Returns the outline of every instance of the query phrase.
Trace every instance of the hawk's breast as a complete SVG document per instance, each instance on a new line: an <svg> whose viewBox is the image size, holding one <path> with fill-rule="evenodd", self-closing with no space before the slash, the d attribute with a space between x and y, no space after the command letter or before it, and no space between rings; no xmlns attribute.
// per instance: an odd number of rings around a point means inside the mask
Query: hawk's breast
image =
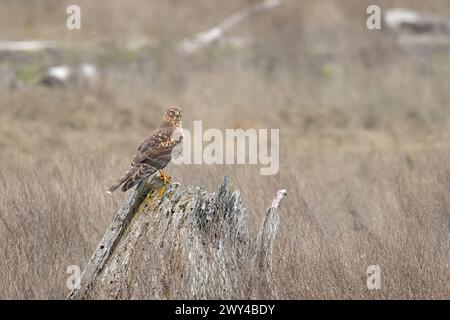
<svg viewBox="0 0 450 320"><path fill-rule="evenodd" d="M172 158L172 159L176 159L181 156L182 156L183 152L183 143L179 143L173 147L171 154ZM182 128L180 127L175 129L171 137L172 141L179 141L181 137L184 137L184 132Z"/></svg>
<svg viewBox="0 0 450 320"><path fill-rule="evenodd" d="M182 137L184 136L184 132L182 128L181 127L177 127L179 128L176 128L171 136L171 140L173 141L177 141Z"/></svg>

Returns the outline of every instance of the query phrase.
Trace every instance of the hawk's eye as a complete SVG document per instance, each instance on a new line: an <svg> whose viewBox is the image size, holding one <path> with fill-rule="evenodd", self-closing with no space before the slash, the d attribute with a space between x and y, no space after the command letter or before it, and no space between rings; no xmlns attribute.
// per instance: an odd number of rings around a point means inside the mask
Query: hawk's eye
<svg viewBox="0 0 450 320"><path fill-rule="evenodd" d="M174 111L170 111L169 114L170 116L174 116Z"/></svg>

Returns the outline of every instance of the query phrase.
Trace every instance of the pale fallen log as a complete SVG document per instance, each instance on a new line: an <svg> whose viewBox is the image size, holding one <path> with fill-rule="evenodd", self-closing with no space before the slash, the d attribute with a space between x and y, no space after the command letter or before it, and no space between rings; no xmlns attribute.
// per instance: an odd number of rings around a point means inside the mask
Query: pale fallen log
<svg viewBox="0 0 450 320"><path fill-rule="evenodd" d="M401 45L414 48L444 46L448 45L450 42L450 21L448 18L427 14L409 9L397 8L393 8L386 11L384 15L384 22L387 28L392 31L396 38L397 42Z"/></svg>
<svg viewBox="0 0 450 320"><path fill-rule="evenodd" d="M100 76L97 68L93 65L89 63L83 63L79 65L67 65L55 66L45 69L41 77L39 82L44 85L52 87L55 86L60 86L69 84L73 84L84 85L91 88L94 88L98 85Z"/></svg>
<svg viewBox="0 0 450 320"><path fill-rule="evenodd" d="M247 228L246 216L238 189L232 193L229 189L229 178L225 177L216 193L209 193L199 187L183 187L176 183L169 187L161 198L159 194L162 184L158 178L154 178L147 182L140 184L129 196L101 241L82 274L80 287L71 292L67 299L129 299L148 298L163 299L192 298L196 299L219 298L252 298L251 293L244 290L244 279L256 274L263 280L272 297L276 298L276 289L273 281L272 250L279 223L278 209L280 202L287 194L285 190L280 190L268 210L256 241L252 240Z"/></svg>
<svg viewBox="0 0 450 320"><path fill-rule="evenodd" d="M29 41L0 41L0 52L33 52L49 50L57 50L58 48L57 44L52 41L46 41L33 40Z"/></svg>
<svg viewBox="0 0 450 320"><path fill-rule="evenodd" d="M416 34L431 33L446 33L450 32L450 23L449 19L428 14L427 14L409 9L398 8L387 9L384 15L384 19L387 27L398 32L408 32Z"/></svg>
<svg viewBox="0 0 450 320"><path fill-rule="evenodd" d="M239 11L227 18L218 25L213 27L208 30L199 33L190 38L182 40L179 47L182 52L190 54L195 52L200 49L221 38L224 34L224 33L251 16L262 11L271 9L281 4L281 0L264 0L264 1L254 4Z"/></svg>

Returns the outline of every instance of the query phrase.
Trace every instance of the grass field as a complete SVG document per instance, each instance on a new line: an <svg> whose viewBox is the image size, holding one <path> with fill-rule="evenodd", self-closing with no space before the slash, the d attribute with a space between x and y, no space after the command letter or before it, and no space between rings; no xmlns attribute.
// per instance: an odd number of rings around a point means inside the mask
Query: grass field
<svg viewBox="0 0 450 320"><path fill-rule="evenodd" d="M69 32L65 26L67 1L0 1L0 40L20 40L41 39L57 41L65 48L57 55L33 54L0 56L0 64L16 71L19 84L15 89L0 88L0 298L61 299L68 295L66 267L70 265L85 265L125 197L120 192L109 198L105 190L125 170L136 147L158 124L167 105L179 105L183 110L183 125L191 130L195 119L210 128L280 128L280 170L276 176L260 176L258 166L169 165L168 173L183 184L202 185L214 191L223 175L230 175L235 187L241 190L254 233L259 227L267 207L278 189L287 188L288 196L280 209L281 225L274 251L274 277L279 298L294 299L379 299L394 298L449 299L450 227L450 91L448 85L450 73L450 45L434 50L405 50L387 30L369 31L365 26L367 1L352 0L284 1L278 8L252 17L226 34L226 39L239 39L244 47L237 47L224 40L193 55L178 54L173 47L182 39L217 24L235 11L256 1L142 1L78 1L82 9L82 30ZM100 71L100 84L94 88L73 85L50 88L37 84L39 70L48 66L86 61L96 64ZM450 18L450 2L443 0L431 1L377 1L383 10L392 6L407 7ZM366 269L370 265L379 265L381 270L381 290L368 290ZM261 288L245 283L252 298L274 298ZM129 49L137 38L146 43L138 50Z"/></svg>

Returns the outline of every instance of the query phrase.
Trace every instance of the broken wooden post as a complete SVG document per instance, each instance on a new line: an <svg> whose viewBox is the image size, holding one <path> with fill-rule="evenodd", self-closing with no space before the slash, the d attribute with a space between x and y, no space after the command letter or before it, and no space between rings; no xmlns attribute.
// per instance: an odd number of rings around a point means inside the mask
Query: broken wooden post
<svg viewBox="0 0 450 320"><path fill-rule="evenodd" d="M163 185L159 178L154 178L142 183L133 190L113 221L86 267L81 277L80 288L74 290L69 294L68 299L129 299L144 298L167 299L191 298L198 299L243 297L241 269L252 267L263 275L271 292L275 292L272 275L272 264L271 253L279 222L277 211L281 200L286 196L286 190L280 190L269 208L256 242L252 241L247 228L246 217L239 191L229 192L229 177L225 176L216 193L209 193L200 187L183 187L176 183L167 189L163 196L158 195Z"/></svg>

